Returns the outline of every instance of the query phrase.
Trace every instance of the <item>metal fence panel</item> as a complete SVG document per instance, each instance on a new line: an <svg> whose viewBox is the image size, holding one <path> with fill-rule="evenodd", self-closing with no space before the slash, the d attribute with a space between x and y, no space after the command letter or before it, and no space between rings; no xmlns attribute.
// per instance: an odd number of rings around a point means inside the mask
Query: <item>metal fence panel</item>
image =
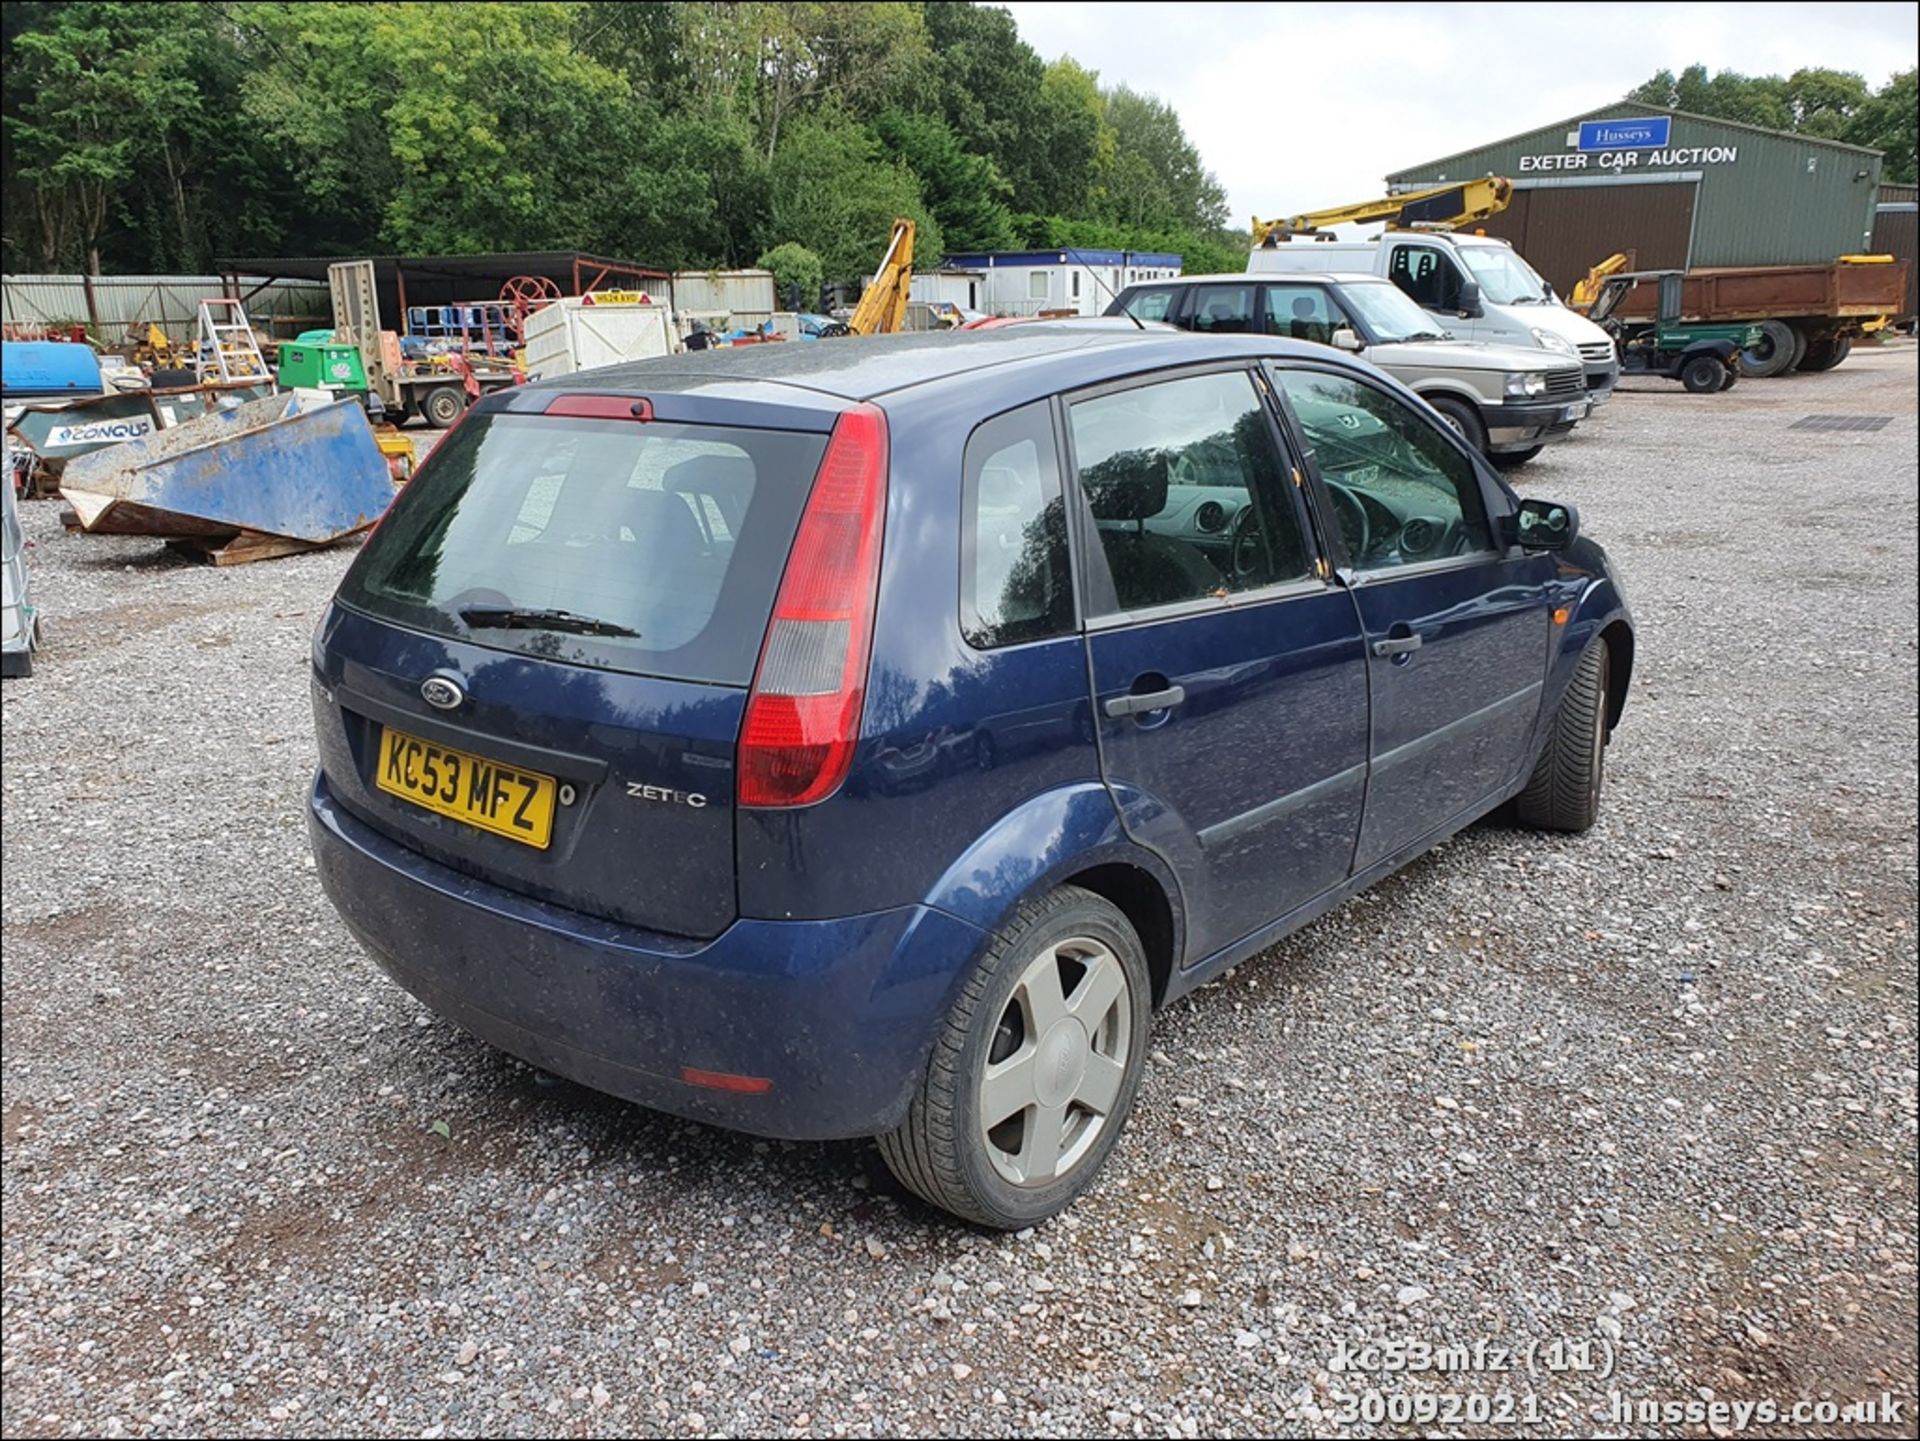
<svg viewBox="0 0 1920 1441"><path fill-rule="evenodd" d="M130 325L145 322L157 323L177 340L191 337L200 300L225 294L225 278L209 275L92 276L92 308L88 303L88 279L77 275L11 275L0 277L0 321L8 325L97 322L99 338L110 343L118 341ZM318 281L240 276L238 288L257 327L265 331L276 317L293 327L330 320L331 306L326 284Z"/></svg>

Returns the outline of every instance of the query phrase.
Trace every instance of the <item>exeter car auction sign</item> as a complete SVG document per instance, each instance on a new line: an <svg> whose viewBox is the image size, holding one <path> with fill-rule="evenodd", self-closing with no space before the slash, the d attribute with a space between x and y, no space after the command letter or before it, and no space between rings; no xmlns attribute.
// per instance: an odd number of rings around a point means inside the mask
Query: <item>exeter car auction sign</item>
<svg viewBox="0 0 1920 1441"><path fill-rule="evenodd" d="M1517 166L1521 173L1553 172L1654 170L1699 165L1735 164L1739 146L1727 145L1687 147L1670 145L1671 120L1668 116L1580 122L1578 129L1567 134L1567 151L1540 155L1522 155Z"/></svg>

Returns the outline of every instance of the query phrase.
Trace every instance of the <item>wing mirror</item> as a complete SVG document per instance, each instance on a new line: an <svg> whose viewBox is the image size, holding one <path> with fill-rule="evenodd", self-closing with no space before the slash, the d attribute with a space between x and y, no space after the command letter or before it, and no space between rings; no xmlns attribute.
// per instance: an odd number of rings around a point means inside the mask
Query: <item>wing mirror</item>
<svg viewBox="0 0 1920 1441"><path fill-rule="evenodd" d="M1350 328L1345 326L1334 329L1331 333L1330 342L1334 348L1353 353L1359 353L1364 347L1356 332Z"/></svg>
<svg viewBox="0 0 1920 1441"><path fill-rule="evenodd" d="M1578 533L1579 521L1577 509L1573 506L1537 498L1524 498L1505 522L1508 542L1529 550L1564 550L1572 544Z"/></svg>
<svg viewBox="0 0 1920 1441"><path fill-rule="evenodd" d="M1468 279L1461 282L1458 297L1458 311L1463 318L1481 318L1484 314L1479 282Z"/></svg>

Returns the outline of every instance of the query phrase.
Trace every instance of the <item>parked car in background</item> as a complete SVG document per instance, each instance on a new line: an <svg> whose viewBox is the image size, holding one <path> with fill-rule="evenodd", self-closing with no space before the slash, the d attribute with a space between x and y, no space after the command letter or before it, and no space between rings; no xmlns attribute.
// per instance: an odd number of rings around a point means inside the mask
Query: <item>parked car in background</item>
<svg viewBox="0 0 1920 1441"><path fill-rule="evenodd" d="M389 974L438 1013L536 1066L680 1116L796 1140L873 1135L903 1184L940 1207L990 1227L1025 1227L1067 1206L1115 1145L1141 1080L1153 1011L1251 956L1495 808L1567 832L1592 825L1633 661L1632 622L1606 557L1567 506L1519 497L1409 390L1332 348L1258 336L1191 337L1099 320L675 356L529 385L483 399L426 462L356 558L313 635L311 681L320 755L307 815L321 882L347 924Z"/></svg>
<svg viewBox="0 0 1920 1441"><path fill-rule="evenodd" d="M1550 286L1505 240L1476 234L1419 230L1394 230L1367 240L1337 241L1299 237L1263 245L1249 252L1248 273L1322 272L1364 272L1389 280L1460 339L1544 350L1581 361L1590 397L1597 406L1609 399L1619 374L1612 340L1600 328L1562 303Z"/></svg>
<svg viewBox="0 0 1920 1441"><path fill-rule="evenodd" d="M1591 411L1579 360L1537 348L1485 345L1457 340L1390 282L1368 275L1291 273L1271 276L1241 274L1194 276L1130 286L1114 299L1107 314L1128 314L1208 334L1260 333L1310 341L1361 354L1424 398L1463 439L1503 469L1516 467L1535 457L1545 445L1566 437Z"/></svg>

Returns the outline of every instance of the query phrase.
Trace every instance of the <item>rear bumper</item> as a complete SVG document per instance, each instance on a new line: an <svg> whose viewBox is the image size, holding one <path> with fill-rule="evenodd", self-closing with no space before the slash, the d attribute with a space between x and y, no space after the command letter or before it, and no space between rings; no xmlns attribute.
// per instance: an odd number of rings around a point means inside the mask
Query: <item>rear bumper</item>
<svg viewBox="0 0 1920 1441"><path fill-rule="evenodd" d="M349 928L383 970L431 1009L499 1049L582 1084L668 1113L762 1135L802 1141L875 1135L898 1125L957 977L980 948L981 931L941 911L918 905L823 922L738 921L713 941L693 942L597 920L474 880L391 842L341 810L318 776L308 806L309 834L323 887ZM684 1082L682 1068L769 1080L759 1094L717 1090Z"/></svg>

